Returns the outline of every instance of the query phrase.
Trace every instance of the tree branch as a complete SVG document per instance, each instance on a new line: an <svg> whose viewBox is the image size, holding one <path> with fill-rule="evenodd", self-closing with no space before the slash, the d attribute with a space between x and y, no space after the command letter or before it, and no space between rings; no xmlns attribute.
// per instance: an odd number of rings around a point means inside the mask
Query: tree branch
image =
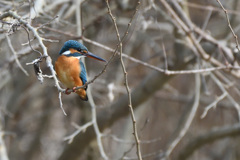
<svg viewBox="0 0 240 160"><path fill-rule="evenodd" d="M178 160L184 160L191 156L196 150L204 145L208 144L213 142L224 138L229 137L234 138L232 137L240 136L240 125L238 124L236 124L232 126L227 126L220 128L215 128L210 131L209 132L198 136L192 139L180 152L178 158Z"/></svg>

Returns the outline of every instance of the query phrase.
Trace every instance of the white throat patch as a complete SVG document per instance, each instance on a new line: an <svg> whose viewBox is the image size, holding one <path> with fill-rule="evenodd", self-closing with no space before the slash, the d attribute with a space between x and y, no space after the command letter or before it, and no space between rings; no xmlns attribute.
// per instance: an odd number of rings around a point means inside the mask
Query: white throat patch
<svg viewBox="0 0 240 160"><path fill-rule="evenodd" d="M74 58L81 59L81 58L85 58L87 56L81 56L75 57L74 55Z"/></svg>

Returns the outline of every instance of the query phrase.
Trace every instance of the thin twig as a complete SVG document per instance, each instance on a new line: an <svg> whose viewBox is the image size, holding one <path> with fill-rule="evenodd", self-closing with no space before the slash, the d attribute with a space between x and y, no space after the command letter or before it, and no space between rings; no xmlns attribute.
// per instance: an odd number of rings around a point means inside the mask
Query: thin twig
<svg viewBox="0 0 240 160"><path fill-rule="evenodd" d="M209 23L210 18L212 14L212 7L208 12L207 17L206 17L202 27L203 28L201 28L204 32L206 28L208 23ZM204 36L200 35L197 40L198 40L199 43L202 39L203 37Z"/></svg>
<svg viewBox="0 0 240 160"><path fill-rule="evenodd" d="M47 22L43 24L36 28L37 30L42 28L47 25L48 25L56 19L58 18L58 15L54 17Z"/></svg>
<svg viewBox="0 0 240 160"><path fill-rule="evenodd" d="M210 55L206 53L206 52L198 42L195 36L192 31L194 30L194 26L191 21L192 20L188 19L177 2L172 0L171 3L175 6L176 10L173 9L166 1L167 0L159 0L167 10L170 14L176 21L178 25L177 27L179 27L180 25L181 28L185 33L188 39L192 44L193 51L194 50L196 50L203 60L210 62L213 65L217 67L224 67L224 65L219 61ZM239 77L240 76L238 72L233 72L235 71L231 70L231 74L237 77ZM180 18L178 15L179 13L184 20L180 19Z"/></svg>
<svg viewBox="0 0 240 160"><path fill-rule="evenodd" d="M93 122L91 121L87 123L82 126L78 126L77 124L73 124L77 129L75 132L68 136L64 138L64 141L68 141L69 144L72 143L73 139L81 132L85 132L85 131L89 126L93 125Z"/></svg>
<svg viewBox="0 0 240 160"><path fill-rule="evenodd" d="M233 29L231 25L230 20L228 14L228 12L224 7L220 1L221 0L217 0L217 1L221 7L225 14L227 20L228 26L230 29L235 39L236 47L239 53L240 53L239 42L238 43L238 38Z"/></svg>
<svg viewBox="0 0 240 160"><path fill-rule="evenodd" d="M109 138L109 137L113 140L117 142L128 144L132 144L136 142L135 141L129 140L125 140L121 139L114 135L104 134L102 134L102 137L106 137ZM154 138L156 139L146 140L140 140L139 142L142 144L148 144L157 142L161 140L163 138Z"/></svg>
<svg viewBox="0 0 240 160"><path fill-rule="evenodd" d="M238 114L238 118L240 122L240 106L228 92L224 87L222 83L220 81L215 75L211 73L210 76L213 80L218 86L223 93L226 93L224 92L228 93L227 96L228 100L232 103L236 110Z"/></svg>
<svg viewBox="0 0 240 160"><path fill-rule="evenodd" d="M137 155L139 160L142 160L140 144L138 136L136 121L134 114L134 113L132 105L132 101L130 89L128 84L128 80L127 73L124 62L123 63L122 51L123 47L122 44L122 40L121 40L117 25L116 20L116 19L113 15L111 11L110 6L108 0L106 0L107 8L108 8L108 12L113 22L115 29L118 40L120 52L120 59L122 68L124 75L125 82L124 85L125 85L128 96L128 104L130 111L133 124L133 134L135 138L137 151ZM131 24L129 22L127 30L124 35L123 38L124 39L128 33L128 30ZM140 1L138 1L138 5L140 5ZM137 12L137 8L136 10L135 14ZM133 17L132 18L133 20Z"/></svg>
<svg viewBox="0 0 240 160"><path fill-rule="evenodd" d="M159 153L161 156L163 153L163 151L159 150L161 151L158 151L146 154L142 155L142 158L145 159L150 159L150 157L154 157L158 157ZM123 159L121 160L136 160L139 158L135 157L123 157ZM153 159L155 158L151 158Z"/></svg>
<svg viewBox="0 0 240 160"><path fill-rule="evenodd" d="M217 104L226 97L228 93L226 92L225 92L220 96L213 102L207 106L205 107L204 111L200 117L201 119L205 118L205 117L210 109L214 107L216 107Z"/></svg>
<svg viewBox="0 0 240 160"><path fill-rule="evenodd" d="M103 158L106 160L108 160L109 159L106 154L104 150L104 148L102 142L102 134L99 129L97 122L96 106L93 100L93 98L91 92L88 91L88 95L90 106L91 104L92 119L92 123L94 130L96 134L96 137L99 150L102 157ZM90 88L92 87L90 86L89 86Z"/></svg>
<svg viewBox="0 0 240 160"><path fill-rule="evenodd" d="M124 160L127 154L131 152L135 145L135 143L133 143L128 150L127 149L119 159L120 160Z"/></svg>
<svg viewBox="0 0 240 160"><path fill-rule="evenodd" d="M169 157L173 150L185 135L189 128L192 122L194 117L195 117L197 109L198 109L200 98L200 89L201 87L200 74L195 74L195 96L193 105L185 123L184 124L176 138L172 141L167 150L165 153L164 159Z"/></svg>
<svg viewBox="0 0 240 160"><path fill-rule="evenodd" d="M65 116L67 116L67 115L63 107L63 105L61 95L62 92L59 92L59 97L60 107L62 110Z"/></svg>
<svg viewBox="0 0 240 160"><path fill-rule="evenodd" d="M168 63L167 56L164 44L162 41L162 48L164 57L165 67L165 72L164 72L165 74L168 70Z"/></svg>
<svg viewBox="0 0 240 160"><path fill-rule="evenodd" d="M96 106L93 98L91 90L91 86L89 86L88 89L87 93L90 106L91 106L92 120L92 122L91 120L95 132L98 146L101 156L104 160L108 160L109 159L106 154L104 150L104 147L102 141L102 134L99 129L97 122ZM77 28L77 32L78 36L82 36L82 19L81 8L81 4L86 0L79 0L75 2L77 3L76 6L77 6L76 11L76 16ZM82 39L81 42L82 44ZM84 62L85 64L85 61Z"/></svg>
<svg viewBox="0 0 240 160"><path fill-rule="evenodd" d="M5 34L9 47L11 50L14 56L16 64L17 64L22 71L26 76L29 76L28 72L24 69L20 62L18 58L18 56L15 50L12 45L11 41L8 35L6 34Z"/></svg>
<svg viewBox="0 0 240 160"><path fill-rule="evenodd" d="M26 28L27 28L32 31L33 34L38 41L43 51L43 54L38 51L41 55L42 56L37 59L33 60L33 62L28 64L34 64L42 61L43 57L46 58L46 63L51 72L51 74L55 82L55 86L56 86L59 92L65 92L65 90L60 87L58 79L57 79L55 71L53 66L51 57L49 56L48 55L47 48L44 44L43 42L43 38L38 34L37 29L32 26L26 21L21 18L18 14L10 10L10 11L7 12L1 15L0 14L0 19L2 19L10 16L16 19L22 24L24 29L28 32ZM61 98L61 94L59 94L60 106L62 108ZM66 114L63 109L63 111L63 112L66 116ZM30 47L32 48L31 45Z"/></svg>
<svg viewBox="0 0 240 160"><path fill-rule="evenodd" d="M220 12L223 10L221 9L220 9L214 6L210 5L205 5L207 4L202 5L200 4L194 3L187 1L177 1L183 5L186 5L194 9L194 8L204 10L211 10L213 11ZM240 15L240 13L236 10L228 10L228 12L229 14Z"/></svg>

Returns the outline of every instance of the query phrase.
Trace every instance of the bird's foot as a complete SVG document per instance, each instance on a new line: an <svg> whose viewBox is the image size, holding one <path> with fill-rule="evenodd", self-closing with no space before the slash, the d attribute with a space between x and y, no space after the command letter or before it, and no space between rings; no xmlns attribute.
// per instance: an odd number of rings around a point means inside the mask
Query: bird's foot
<svg viewBox="0 0 240 160"><path fill-rule="evenodd" d="M67 88L65 91L65 94L69 95L70 94L72 93L70 92L74 92L75 94L76 90L77 87L73 87L72 89Z"/></svg>
<svg viewBox="0 0 240 160"><path fill-rule="evenodd" d="M73 92L76 92L76 87L74 87L72 88Z"/></svg>
<svg viewBox="0 0 240 160"><path fill-rule="evenodd" d="M72 93L68 91L70 90L69 89L68 87L65 91L65 95L66 94L68 95Z"/></svg>

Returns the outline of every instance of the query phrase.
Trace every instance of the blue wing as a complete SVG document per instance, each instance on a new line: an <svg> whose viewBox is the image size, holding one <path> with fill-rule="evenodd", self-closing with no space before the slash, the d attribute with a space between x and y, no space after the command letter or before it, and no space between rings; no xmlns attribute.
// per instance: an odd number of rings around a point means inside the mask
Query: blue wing
<svg viewBox="0 0 240 160"><path fill-rule="evenodd" d="M79 63L80 61L81 70L80 77L83 83L83 86L87 81L87 75L85 67L83 62L80 60Z"/></svg>

